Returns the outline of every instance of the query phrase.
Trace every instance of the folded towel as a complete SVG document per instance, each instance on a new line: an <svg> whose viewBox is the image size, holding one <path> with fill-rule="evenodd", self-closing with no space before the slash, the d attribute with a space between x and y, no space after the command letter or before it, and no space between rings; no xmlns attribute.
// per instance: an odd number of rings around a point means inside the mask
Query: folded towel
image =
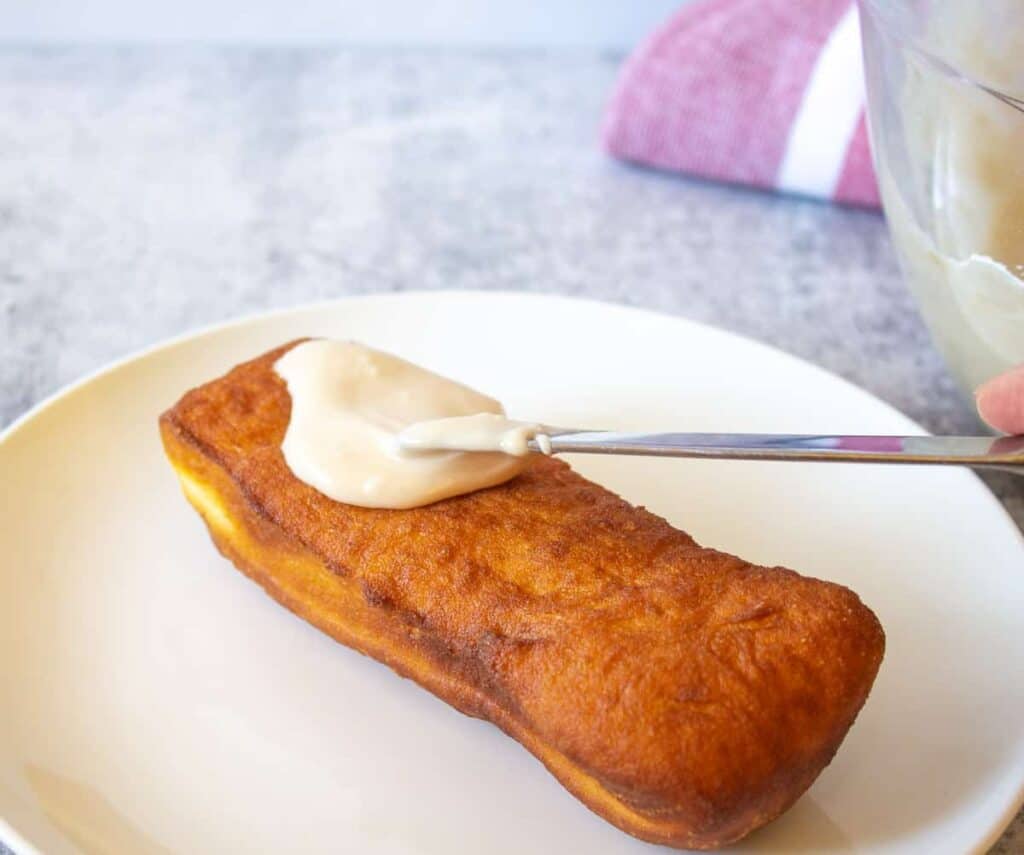
<svg viewBox="0 0 1024 855"><path fill-rule="evenodd" d="M864 86L857 10L852 0L699 0L684 7L645 42L625 63L607 112L603 133L606 149L622 159L674 171L876 208L880 202L870 157L864 110Z"/></svg>

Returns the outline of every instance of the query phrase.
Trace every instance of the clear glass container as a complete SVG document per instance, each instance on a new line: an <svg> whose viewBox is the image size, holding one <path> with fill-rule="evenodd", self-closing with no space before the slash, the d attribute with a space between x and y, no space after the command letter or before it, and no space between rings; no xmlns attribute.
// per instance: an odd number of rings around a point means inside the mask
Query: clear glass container
<svg viewBox="0 0 1024 855"><path fill-rule="evenodd" d="M868 102L868 119L883 204L902 269L937 344L965 393L1014 364L1024 363L1024 0L860 0Z"/></svg>

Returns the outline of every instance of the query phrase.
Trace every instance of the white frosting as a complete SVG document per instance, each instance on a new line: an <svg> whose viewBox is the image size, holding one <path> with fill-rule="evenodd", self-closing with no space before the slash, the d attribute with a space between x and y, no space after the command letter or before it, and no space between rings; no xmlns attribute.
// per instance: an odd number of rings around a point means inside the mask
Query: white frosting
<svg viewBox="0 0 1024 855"><path fill-rule="evenodd" d="M1013 365L1024 362L1024 281L1004 264L986 255L973 253L961 259L939 251L934 242L910 217L901 198L887 193L887 214L893 238L900 252L909 282L936 337L964 384L972 388ZM883 185L892 179L885 176Z"/></svg>
<svg viewBox="0 0 1024 855"><path fill-rule="evenodd" d="M292 400L291 417L281 448L288 466L297 477L333 499L350 504L378 508L410 508L502 483L517 475L526 466L526 443L533 427L505 420L502 404L467 387L394 356L351 342L315 340L298 344L279 359L274 368L285 381ZM443 435L451 448L480 450L403 450L398 438L409 426L424 436Z"/></svg>
<svg viewBox="0 0 1024 855"><path fill-rule="evenodd" d="M513 421L500 414L480 413L474 415L453 417L419 422L408 427L398 437L399 443L405 453L414 454L432 450L457 450L502 452L514 456L524 456L530 453L529 442L536 438L543 452L550 454L550 441L541 425L534 423Z"/></svg>

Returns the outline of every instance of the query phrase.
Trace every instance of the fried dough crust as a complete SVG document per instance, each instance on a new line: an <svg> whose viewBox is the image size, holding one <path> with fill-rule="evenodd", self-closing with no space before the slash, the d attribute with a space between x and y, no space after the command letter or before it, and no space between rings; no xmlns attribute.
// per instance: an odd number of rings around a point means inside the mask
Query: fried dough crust
<svg viewBox="0 0 1024 855"><path fill-rule="evenodd" d="M289 420L290 396L272 365L294 342L235 368L223 377L191 391L159 419L164 445L188 498L203 517L219 550L282 604L339 641L393 667L466 714L490 720L536 755L567 789L603 818L638 838L681 848L713 848L735 841L785 811L828 764L868 695L883 655L884 635L876 616L848 589L779 568L764 568L696 544L687 534L579 476L560 460L537 456L524 473L506 484L412 510L366 509L335 502L293 477L279 448Z"/></svg>

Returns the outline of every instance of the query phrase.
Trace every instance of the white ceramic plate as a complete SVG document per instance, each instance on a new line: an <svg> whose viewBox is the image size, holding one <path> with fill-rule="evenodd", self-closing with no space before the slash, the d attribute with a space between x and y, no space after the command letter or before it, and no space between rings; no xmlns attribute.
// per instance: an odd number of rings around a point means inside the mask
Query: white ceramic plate
<svg viewBox="0 0 1024 855"><path fill-rule="evenodd" d="M567 299L485 294L414 294L349 300L250 319L174 341L99 373L34 410L0 438L0 817L0 836L22 851L110 853L632 853L654 850L607 825L574 801L527 752L487 724L463 717L418 687L330 640L274 603L217 554L161 455L156 417L187 389L278 343L303 335L350 337L396 352L503 398L512 414L589 427L760 431L915 432L915 424L864 392L795 358L720 331L647 312ZM991 842L1017 809L1024 779L1024 556L1020 535L993 497L965 471L579 457L578 469L690 531L700 540L766 564L782 564L853 587L878 614L889 636L886 657L870 700L832 765L788 814L741 845L747 852L965 852Z"/></svg>

